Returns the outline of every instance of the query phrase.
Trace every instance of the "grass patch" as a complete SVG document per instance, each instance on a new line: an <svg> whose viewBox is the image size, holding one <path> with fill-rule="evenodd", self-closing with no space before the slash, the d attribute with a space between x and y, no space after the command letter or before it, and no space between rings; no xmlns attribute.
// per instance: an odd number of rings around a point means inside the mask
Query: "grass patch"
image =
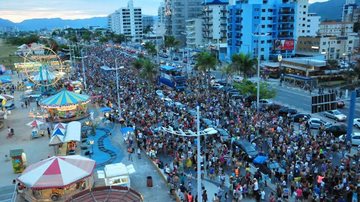
<svg viewBox="0 0 360 202"><path fill-rule="evenodd" d="M5 66L5 67L13 69L14 67L14 63L19 62L23 62L23 59L18 56L17 56L14 54L17 49L17 46L6 44L4 40L2 39L0 39L0 64L6 65Z"/></svg>

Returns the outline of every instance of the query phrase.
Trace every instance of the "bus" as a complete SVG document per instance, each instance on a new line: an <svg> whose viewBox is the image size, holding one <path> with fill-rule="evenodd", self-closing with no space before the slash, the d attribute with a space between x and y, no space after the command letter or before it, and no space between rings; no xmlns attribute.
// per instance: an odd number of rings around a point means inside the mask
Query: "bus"
<svg viewBox="0 0 360 202"><path fill-rule="evenodd" d="M165 85L178 91L180 91L185 90L186 84L186 80L187 80L186 76L182 75L182 73L181 69L173 66L163 65L160 68L160 72L159 83Z"/></svg>

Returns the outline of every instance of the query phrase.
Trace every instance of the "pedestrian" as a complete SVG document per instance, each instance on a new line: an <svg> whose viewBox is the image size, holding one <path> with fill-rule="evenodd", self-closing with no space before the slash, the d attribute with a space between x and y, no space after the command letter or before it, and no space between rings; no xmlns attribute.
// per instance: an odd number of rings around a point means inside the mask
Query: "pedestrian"
<svg viewBox="0 0 360 202"><path fill-rule="evenodd" d="M132 157L133 149L134 148L130 147L128 149L128 160L131 161L132 161Z"/></svg>
<svg viewBox="0 0 360 202"><path fill-rule="evenodd" d="M204 190L202 194L202 198L203 202L207 202L208 201L207 194L207 190Z"/></svg>
<svg viewBox="0 0 360 202"><path fill-rule="evenodd" d="M220 200L216 193L215 193L213 198L213 202L220 202Z"/></svg>
<svg viewBox="0 0 360 202"><path fill-rule="evenodd" d="M28 108L28 101L29 100L25 99L25 107Z"/></svg>
<svg viewBox="0 0 360 202"><path fill-rule="evenodd" d="M141 152L140 148L137 148L137 153L138 159L141 159Z"/></svg>
<svg viewBox="0 0 360 202"><path fill-rule="evenodd" d="M50 140L51 134L51 132L49 126L47 128L48 137Z"/></svg>

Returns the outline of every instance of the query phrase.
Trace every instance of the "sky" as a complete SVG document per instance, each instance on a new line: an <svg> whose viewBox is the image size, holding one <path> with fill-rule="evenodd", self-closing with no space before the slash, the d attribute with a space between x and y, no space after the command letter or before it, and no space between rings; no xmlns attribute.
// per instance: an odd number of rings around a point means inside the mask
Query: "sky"
<svg viewBox="0 0 360 202"><path fill-rule="evenodd" d="M26 19L41 18L54 18L59 17L63 19L80 19L94 17L106 16L119 8L127 6L127 0L0 0L0 18L7 19L16 22L20 22ZM144 15L157 15L157 10L160 4L163 0L133 0L135 7L141 7ZM325 0L310 0L310 3L322 1L327 1Z"/></svg>

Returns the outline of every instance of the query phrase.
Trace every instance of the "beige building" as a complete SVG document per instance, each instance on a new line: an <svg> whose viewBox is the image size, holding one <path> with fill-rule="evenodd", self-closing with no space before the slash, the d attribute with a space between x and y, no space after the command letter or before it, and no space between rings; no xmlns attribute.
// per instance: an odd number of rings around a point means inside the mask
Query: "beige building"
<svg viewBox="0 0 360 202"><path fill-rule="evenodd" d="M319 35L324 36L347 36L355 33L353 31L354 23L350 22L340 22L332 21L330 22L322 22L320 25L319 31Z"/></svg>
<svg viewBox="0 0 360 202"><path fill-rule="evenodd" d="M203 20L199 18L193 18L195 19L187 20L186 23L186 43L188 48L192 48L194 49L200 47L203 43L202 28L202 24Z"/></svg>
<svg viewBox="0 0 360 202"><path fill-rule="evenodd" d="M353 54L354 49L358 43L358 37L351 35L349 36L339 37L333 36L323 37L319 36L315 37L299 37L296 48L297 53L301 53L305 54L307 53L315 55L316 54L323 54L326 60L333 60L346 59Z"/></svg>

